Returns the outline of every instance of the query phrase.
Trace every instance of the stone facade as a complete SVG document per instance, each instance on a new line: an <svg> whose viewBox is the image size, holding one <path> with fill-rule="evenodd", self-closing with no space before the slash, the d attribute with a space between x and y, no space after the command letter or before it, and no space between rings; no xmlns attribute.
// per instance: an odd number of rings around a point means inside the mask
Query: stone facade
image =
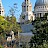
<svg viewBox="0 0 48 48"><path fill-rule="evenodd" d="M22 12L20 18L20 22L22 22L20 23L25 22L29 20L34 20L34 16L32 12L32 5L30 1L31 0L24 0L24 2L22 4Z"/></svg>
<svg viewBox="0 0 48 48"><path fill-rule="evenodd" d="M34 8L34 13L35 17L43 17L45 13L48 13L48 0L36 0L36 2Z"/></svg>
<svg viewBox="0 0 48 48"><path fill-rule="evenodd" d="M5 12L2 4L2 1L0 0L0 15L3 16L4 16Z"/></svg>

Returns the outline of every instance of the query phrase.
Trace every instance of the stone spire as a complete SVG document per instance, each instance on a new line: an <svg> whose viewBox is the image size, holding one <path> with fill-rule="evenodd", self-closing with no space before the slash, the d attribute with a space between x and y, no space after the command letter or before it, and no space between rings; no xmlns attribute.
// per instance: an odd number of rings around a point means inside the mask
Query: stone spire
<svg viewBox="0 0 48 48"><path fill-rule="evenodd" d="M24 6L24 9L22 7L23 11L25 9L27 11L25 12L30 11L32 12L32 5L30 1L31 0L26 0L24 1L25 3L21 5ZM26 7L27 8L25 8L25 7ZM30 8L30 9L29 10L29 8Z"/></svg>
<svg viewBox="0 0 48 48"><path fill-rule="evenodd" d="M26 4L29 4L30 2L30 0L25 0Z"/></svg>
<svg viewBox="0 0 48 48"><path fill-rule="evenodd" d="M0 0L0 15L3 16L4 16L4 9L2 4L2 0Z"/></svg>
<svg viewBox="0 0 48 48"><path fill-rule="evenodd" d="M21 24L23 22L29 21L27 20L35 20L33 19L34 17L34 16L32 12L32 5L30 1L31 0L24 0L24 2L22 4L22 11L20 19Z"/></svg>

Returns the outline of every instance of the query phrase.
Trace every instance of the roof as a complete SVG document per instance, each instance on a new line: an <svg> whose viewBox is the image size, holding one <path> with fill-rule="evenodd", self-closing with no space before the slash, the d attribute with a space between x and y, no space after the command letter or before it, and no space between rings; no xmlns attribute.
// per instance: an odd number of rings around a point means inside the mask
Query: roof
<svg viewBox="0 0 48 48"><path fill-rule="evenodd" d="M42 6L47 5L48 7L48 0L36 0L35 6L41 6L44 5Z"/></svg>

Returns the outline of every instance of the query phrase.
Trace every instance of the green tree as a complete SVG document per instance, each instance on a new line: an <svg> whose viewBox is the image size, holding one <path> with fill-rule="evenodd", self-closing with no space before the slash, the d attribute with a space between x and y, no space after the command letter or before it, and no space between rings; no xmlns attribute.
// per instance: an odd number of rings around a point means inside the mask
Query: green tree
<svg viewBox="0 0 48 48"><path fill-rule="evenodd" d="M15 13L16 9L14 8L17 8L16 5L15 3L13 9L11 6L10 14L11 15L6 17L4 16L0 16L0 43L2 46L4 42L6 42L5 38L6 34L8 34L13 30L15 32L19 32L17 31L21 32L21 28L19 24L18 24L16 20Z"/></svg>
<svg viewBox="0 0 48 48"><path fill-rule="evenodd" d="M7 21L10 21L10 17L8 16L6 17L5 17Z"/></svg>
<svg viewBox="0 0 48 48"><path fill-rule="evenodd" d="M4 48L4 47L0 45L0 48Z"/></svg>
<svg viewBox="0 0 48 48"><path fill-rule="evenodd" d="M43 45L46 44L46 46L48 45L48 20L47 20L47 16L48 14L45 14L43 17L40 17L41 18L38 17L32 22L32 25L34 26L34 29L32 30L32 33L34 34L34 36L32 36L31 40L30 40L30 48L34 47L34 48L48 48ZM47 43L47 44L46 43Z"/></svg>
<svg viewBox="0 0 48 48"><path fill-rule="evenodd" d="M17 23L16 19L15 15L16 17L15 13L16 15L16 11L18 11L17 8L18 8L16 3L14 3L12 7L11 6L9 11L10 13L11 18L10 16L10 21L13 26L12 25L12 30L15 32L19 32L17 31L21 32L21 28L19 24Z"/></svg>

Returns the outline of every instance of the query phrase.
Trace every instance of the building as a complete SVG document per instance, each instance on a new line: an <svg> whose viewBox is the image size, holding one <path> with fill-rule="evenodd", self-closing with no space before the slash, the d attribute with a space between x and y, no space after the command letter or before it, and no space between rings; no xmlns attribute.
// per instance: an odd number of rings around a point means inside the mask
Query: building
<svg viewBox="0 0 48 48"><path fill-rule="evenodd" d="M19 34L19 37L20 37L20 41L19 41L20 42L20 46L23 46L24 43L26 46L29 46L28 42L30 41L31 37L34 35L32 33L31 30L34 29L33 25L31 23L30 24L23 24L21 25L22 33ZM45 15L45 13L48 13L48 0L36 0L36 2L35 2L35 6L34 6L34 15L35 15L35 17L43 17L43 15ZM30 13L32 13L32 15L33 15L33 14L30 8L30 7L27 9L28 6L27 6L27 3L30 3L30 0L25 0L25 2L22 3L22 14L21 14L21 17L23 16L25 16L25 19L24 22L27 21L28 19L32 19L27 17L31 17L31 16L27 16L27 14L26 13L30 14L28 12L29 11ZM24 17L23 17L23 19L21 18L21 22L23 22ZM29 1L29 2L26 2L26 1ZM32 5L31 5L32 8ZM26 47L29 48L29 47ZM25 3L26 2L26 4ZM27 10L29 10L27 11ZM29 4L30 5L30 4ZM32 16L33 17L33 16Z"/></svg>
<svg viewBox="0 0 48 48"><path fill-rule="evenodd" d="M24 0L24 2L22 4L22 12L20 18L20 23L26 22L26 21L30 20L34 20L34 16L32 12L32 5L30 1L31 0Z"/></svg>
<svg viewBox="0 0 48 48"><path fill-rule="evenodd" d="M4 10L2 3L2 0L0 0L0 15L3 16L4 16L5 13Z"/></svg>
<svg viewBox="0 0 48 48"><path fill-rule="evenodd" d="M35 17L39 17L37 16L42 17L44 17L42 16L46 13L48 13L48 0L36 0L34 8L34 13Z"/></svg>
<svg viewBox="0 0 48 48"><path fill-rule="evenodd" d="M19 33L19 37L20 41L19 39L19 44L21 48L22 48L25 44L26 48L29 48L29 44L28 44L30 40L33 35L31 29L32 31L33 27L31 23L27 24L19 24L21 25L22 33ZM20 18L20 23L22 23L30 21L35 19L35 17L32 11L32 5L30 1L31 0L24 0L24 2L22 4L22 12Z"/></svg>

